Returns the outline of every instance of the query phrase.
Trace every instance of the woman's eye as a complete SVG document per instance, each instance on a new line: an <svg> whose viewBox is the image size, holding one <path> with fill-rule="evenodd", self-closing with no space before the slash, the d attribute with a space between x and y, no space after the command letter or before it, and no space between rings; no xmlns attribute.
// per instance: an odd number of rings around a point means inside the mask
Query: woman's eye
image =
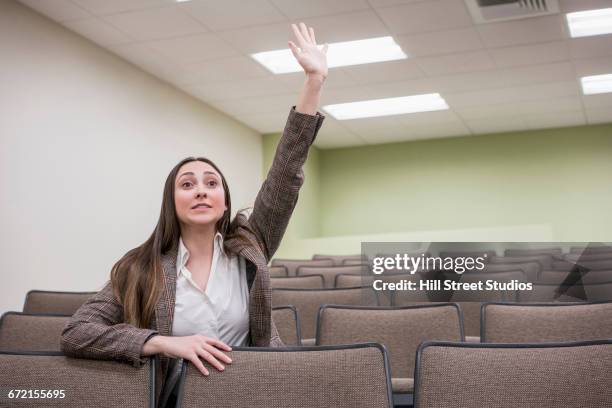
<svg viewBox="0 0 612 408"><path fill-rule="evenodd" d="M214 180L212 180L208 182L208 185L211 186L216 186L218 183Z"/></svg>
<svg viewBox="0 0 612 408"><path fill-rule="evenodd" d="M183 187L187 188L191 186L192 183L190 182L184 182L183 184L182 182L182 187Z"/></svg>

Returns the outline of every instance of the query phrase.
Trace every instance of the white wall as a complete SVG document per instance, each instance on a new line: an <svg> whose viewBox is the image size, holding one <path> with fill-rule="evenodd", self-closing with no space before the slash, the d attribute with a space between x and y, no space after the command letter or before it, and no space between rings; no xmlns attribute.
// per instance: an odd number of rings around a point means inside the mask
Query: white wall
<svg viewBox="0 0 612 408"><path fill-rule="evenodd" d="M108 278L111 267L126 251L142 243L152 232L159 214L163 184L170 169L184 156L203 155L214 160L225 174L231 189L234 210L251 205L261 182L262 141L260 135L222 114L14 1L2 0L0 4L0 218L1 222L0 245L0 312L21 309L26 292L30 289L66 290L98 290Z"/></svg>

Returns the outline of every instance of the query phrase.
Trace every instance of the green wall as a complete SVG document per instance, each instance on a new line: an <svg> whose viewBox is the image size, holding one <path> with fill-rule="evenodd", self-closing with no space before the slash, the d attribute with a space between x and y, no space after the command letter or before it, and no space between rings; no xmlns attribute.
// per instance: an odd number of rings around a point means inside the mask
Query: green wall
<svg viewBox="0 0 612 408"><path fill-rule="evenodd" d="M612 241L612 125L591 126L473 136L326 150L313 148L305 169L306 182L288 232L276 256L309 257L314 253L360 253L360 241ZM279 135L265 135L264 140L264 166L267 171Z"/></svg>

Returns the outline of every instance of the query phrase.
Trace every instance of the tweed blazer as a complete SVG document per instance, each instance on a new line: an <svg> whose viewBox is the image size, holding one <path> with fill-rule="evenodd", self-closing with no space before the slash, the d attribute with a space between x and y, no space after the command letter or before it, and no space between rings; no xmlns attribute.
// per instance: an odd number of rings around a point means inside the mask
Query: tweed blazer
<svg viewBox="0 0 612 408"><path fill-rule="evenodd" d="M225 247L246 260L246 272L249 290L249 343L253 346L283 346L271 317L271 291L267 264L279 246L298 198L299 190L304 180L303 167L309 150L324 119L320 113L310 115L297 112L293 106L290 112L270 170L256 198L250 217L239 224L236 237L225 240ZM174 311L176 287L176 267L177 244L175 248L162 256L162 265L165 283L155 310L155 316L148 330L124 323L122 306L114 295L110 282L77 310L64 328L61 339L61 349L68 356L84 358L109 359L129 362L139 367L145 360L141 355L143 345L153 334L171 335ZM159 395L170 359L160 355L158 361L157 391Z"/></svg>

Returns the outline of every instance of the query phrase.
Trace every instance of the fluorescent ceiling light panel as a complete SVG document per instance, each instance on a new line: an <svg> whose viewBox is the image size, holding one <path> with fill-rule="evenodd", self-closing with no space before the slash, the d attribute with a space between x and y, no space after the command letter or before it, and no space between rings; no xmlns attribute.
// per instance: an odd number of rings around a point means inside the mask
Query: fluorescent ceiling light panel
<svg viewBox="0 0 612 408"><path fill-rule="evenodd" d="M403 114L421 112L442 110L449 109L445 100L436 92L431 94L427 94L399 97L363 101L328 105L324 106L323 110L332 115L335 119L342 120Z"/></svg>
<svg viewBox="0 0 612 408"><path fill-rule="evenodd" d="M571 37L575 38L580 37L599 35L608 34L612 33L612 8L607 8L603 9L591 10L569 13L566 15Z"/></svg>
<svg viewBox="0 0 612 408"><path fill-rule="evenodd" d="M404 59L408 58L401 48L391 36L344 42L330 43L327 54L328 64L329 68ZM262 52L250 55L253 58L273 73L278 74L303 71L301 67L297 62L292 54L290 49L285 49Z"/></svg>
<svg viewBox="0 0 612 408"><path fill-rule="evenodd" d="M612 92L612 74L604 74L602 75L598 75L582 77L581 81L583 92L583 94L588 95L594 94L607 93Z"/></svg>

